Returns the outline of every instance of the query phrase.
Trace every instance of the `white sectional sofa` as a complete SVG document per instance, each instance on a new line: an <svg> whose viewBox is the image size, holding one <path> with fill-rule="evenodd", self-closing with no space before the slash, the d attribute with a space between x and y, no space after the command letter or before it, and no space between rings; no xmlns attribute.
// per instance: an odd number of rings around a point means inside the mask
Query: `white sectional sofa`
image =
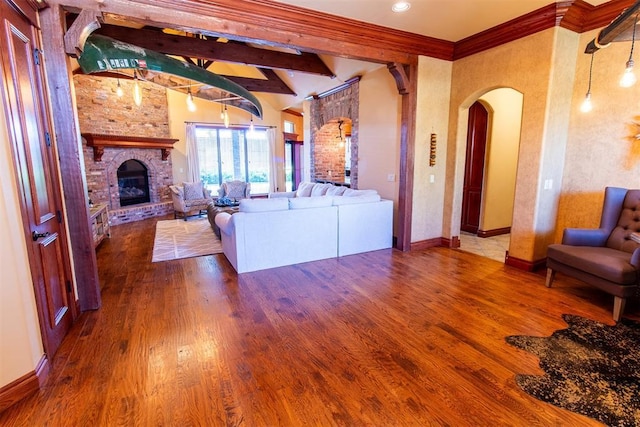
<svg viewBox="0 0 640 427"><path fill-rule="evenodd" d="M317 260L388 248L392 247L393 201L381 199L375 190L351 190L344 187L336 191L339 195L326 194L335 187L329 184L303 184L297 192L271 194L269 199L249 199L241 200L238 214L219 213L214 220L220 229L223 249L225 255L238 273L248 272ZM324 190L316 189L316 195L310 195L315 185L322 185Z"/></svg>

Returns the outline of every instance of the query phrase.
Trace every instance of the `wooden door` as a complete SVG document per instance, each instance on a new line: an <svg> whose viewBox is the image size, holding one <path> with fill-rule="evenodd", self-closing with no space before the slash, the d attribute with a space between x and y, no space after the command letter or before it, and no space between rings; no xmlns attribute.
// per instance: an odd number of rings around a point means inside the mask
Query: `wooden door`
<svg viewBox="0 0 640 427"><path fill-rule="evenodd" d="M50 132L49 114L43 77L42 56L39 47L39 34L28 18L11 5L7 0L0 0L0 14L3 32L0 38L3 88L2 94L20 198L25 237L28 245L29 260L44 348L49 358L54 355L60 343L68 331L75 317L74 294L71 284L70 263L64 227L62 221L62 205L55 149Z"/></svg>
<svg viewBox="0 0 640 427"><path fill-rule="evenodd" d="M469 112L465 166L465 171L463 189L462 214L461 221L461 230L472 233L477 233L479 228L480 215L483 189L483 181L487 135L488 113L484 106L480 102L476 102L470 107Z"/></svg>
<svg viewBox="0 0 640 427"><path fill-rule="evenodd" d="M303 143L302 141L286 140L285 145L286 154L285 157L288 163L284 168L291 171L291 180L292 184L291 191L296 190L298 187L302 179L302 156L301 152Z"/></svg>
<svg viewBox="0 0 640 427"><path fill-rule="evenodd" d="M297 189L302 179L302 151L303 141L293 141L292 144L293 171L293 190Z"/></svg>

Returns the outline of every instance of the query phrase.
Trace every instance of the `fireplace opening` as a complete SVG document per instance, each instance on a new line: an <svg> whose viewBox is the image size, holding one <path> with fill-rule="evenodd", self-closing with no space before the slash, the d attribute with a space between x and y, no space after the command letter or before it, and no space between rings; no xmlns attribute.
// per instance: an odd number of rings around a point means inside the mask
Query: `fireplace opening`
<svg viewBox="0 0 640 427"><path fill-rule="evenodd" d="M150 202L150 197L148 171L145 165L137 160L131 159L122 163L118 169L117 173L120 201L120 207Z"/></svg>

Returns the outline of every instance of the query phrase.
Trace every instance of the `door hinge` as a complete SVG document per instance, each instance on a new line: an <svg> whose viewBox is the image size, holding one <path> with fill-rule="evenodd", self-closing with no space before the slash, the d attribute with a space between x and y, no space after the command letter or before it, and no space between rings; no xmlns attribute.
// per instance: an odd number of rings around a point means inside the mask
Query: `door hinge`
<svg viewBox="0 0 640 427"><path fill-rule="evenodd" d="M33 52L34 60L36 65L40 65L40 55L41 51L39 49L35 48Z"/></svg>
<svg viewBox="0 0 640 427"><path fill-rule="evenodd" d="M51 147L51 136L49 132L47 131L45 134L45 139L47 147Z"/></svg>
<svg viewBox="0 0 640 427"><path fill-rule="evenodd" d="M70 280L66 280L66 289L67 293L71 293L72 291L71 284Z"/></svg>
<svg viewBox="0 0 640 427"><path fill-rule="evenodd" d="M56 210L56 215L58 223L62 223L62 215L60 210Z"/></svg>

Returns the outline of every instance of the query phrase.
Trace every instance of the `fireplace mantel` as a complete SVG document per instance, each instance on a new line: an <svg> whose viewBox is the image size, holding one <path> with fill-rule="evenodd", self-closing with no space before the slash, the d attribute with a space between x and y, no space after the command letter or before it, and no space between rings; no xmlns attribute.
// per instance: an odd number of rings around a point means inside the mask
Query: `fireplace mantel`
<svg viewBox="0 0 640 427"><path fill-rule="evenodd" d="M174 144L179 139L130 136L83 133L82 137L86 139L88 147L92 147L94 152L94 161L101 162L105 147L114 148L132 148L155 149L160 149L162 154L162 160L164 161L168 159L170 152Z"/></svg>

